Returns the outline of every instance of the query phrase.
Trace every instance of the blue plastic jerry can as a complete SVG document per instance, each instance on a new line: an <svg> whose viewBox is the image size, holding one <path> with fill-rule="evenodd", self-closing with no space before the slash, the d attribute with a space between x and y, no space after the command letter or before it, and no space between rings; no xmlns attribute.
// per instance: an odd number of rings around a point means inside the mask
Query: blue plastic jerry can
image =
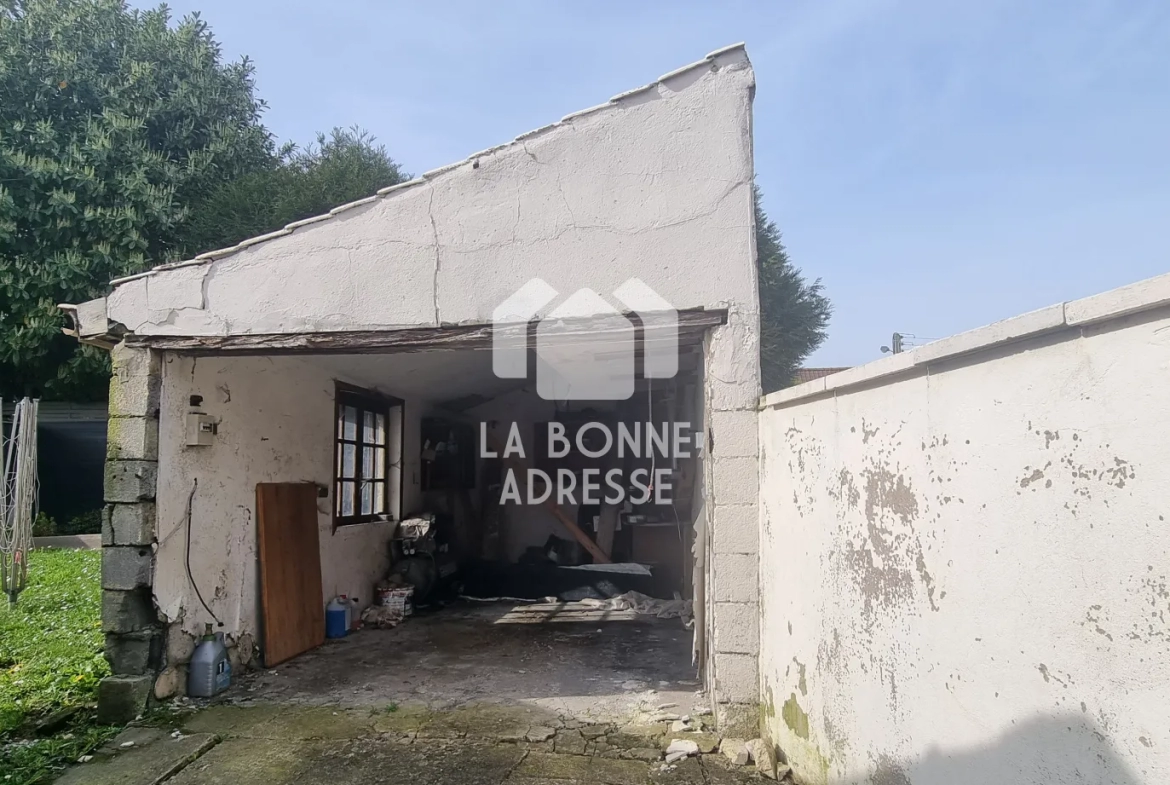
<svg viewBox="0 0 1170 785"><path fill-rule="evenodd" d="M348 602L343 601L340 597L335 597L326 605L326 638L341 638L348 634L348 620L350 611Z"/></svg>

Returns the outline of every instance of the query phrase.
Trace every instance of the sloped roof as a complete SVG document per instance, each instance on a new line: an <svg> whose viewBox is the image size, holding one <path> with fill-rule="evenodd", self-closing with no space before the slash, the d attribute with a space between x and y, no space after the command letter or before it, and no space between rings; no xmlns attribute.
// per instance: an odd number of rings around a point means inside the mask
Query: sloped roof
<svg viewBox="0 0 1170 785"><path fill-rule="evenodd" d="M794 378L793 385L801 384L849 369L849 367L816 367L812 368L802 368L798 369Z"/></svg>
<svg viewBox="0 0 1170 785"><path fill-rule="evenodd" d="M745 315L744 330L751 330L758 304L753 251L751 114L756 79L746 50L737 46L713 52L697 63L664 75L657 81L411 181L259 237L117 281L107 297L75 306L81 324L94 323L83 335L106 334L110 321L136 336L206 337L310 334L489 324L500 305L537 278L548 283L560 298L586 288L608 296L636 277L675 309L722 309Z"/></svg>
<svg viewBox="0 0 1170 785"><path fill-rule="evenodd" d="M342 213L367 204L396 195L430 181L475 160L524 143L529 140L570 124L577 118L611 110L624 104L637 102L641 96L667 82L703 68L710 68L718 57L742 50L746 59L745 44L741 42L712 51L700 60L681 67L662 75L652 82L616 95L604 103L566 115L558 121L518 135L512 141L474 153L466 158L431 170L409 181L381 189L371 196L335 207L328 213L296 221L270 233L246 239L233 246L202 253L189 260L158 265L150 270L110 281L113 286L164 271L204 264L230 256L250 247L292 234L298 229L328 220Z"/></svg>

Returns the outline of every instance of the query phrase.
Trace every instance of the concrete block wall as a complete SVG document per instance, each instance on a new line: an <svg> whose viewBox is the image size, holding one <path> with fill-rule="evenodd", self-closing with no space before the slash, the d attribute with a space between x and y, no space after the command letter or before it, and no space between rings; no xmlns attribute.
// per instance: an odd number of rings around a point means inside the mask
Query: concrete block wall
<svg viewBox="0 0 1170 785"><path fill-rule="evenodd" d="M102 539L102 627L106 637L105 654L113 673L99 685L99 719L115 724L130 721L145 709L153 689L155 677L163 662L164 630L154 606L152 587L154 573L155 499L158 470L158 422L161 370L158 353L119 345L112 351L113 373L111 377Z"/></svg>
<svg viewBox="0 0 1170 785"><path fill-rule="evenodd" d="M759 386L757 313L733 308L728 324L713 331L707 342L707 371L706 375L708 504L711 511L706 599L707 607L707 657L706 684L722 731L749 736L758 735L759 575L759 466L757 397Z"/></svg>

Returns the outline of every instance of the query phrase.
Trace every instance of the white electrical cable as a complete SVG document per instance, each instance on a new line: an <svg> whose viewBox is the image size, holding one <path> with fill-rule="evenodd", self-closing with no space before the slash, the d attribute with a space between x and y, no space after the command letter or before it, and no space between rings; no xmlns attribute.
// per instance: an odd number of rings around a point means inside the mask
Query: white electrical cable
<svg viewBox="0 0 1170 785"><path fill-rule="evenodd" d="M3 445L3 473L0 483L0 590L7 594L10 604L14 604L27 582L27 558L32 545L32 526L35 515L38 489L37 478L37 442L36 433L38 401L25 398L14 406L10 431Z"/></svg>

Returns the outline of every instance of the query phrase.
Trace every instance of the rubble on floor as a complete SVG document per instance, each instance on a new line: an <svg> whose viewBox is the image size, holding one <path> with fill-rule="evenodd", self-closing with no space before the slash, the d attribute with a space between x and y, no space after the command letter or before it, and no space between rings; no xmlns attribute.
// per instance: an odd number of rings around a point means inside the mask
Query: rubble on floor
<svg viewBox="0 0 1170 785"><path fill-rule="evenodd" d="M603 572L575 569L547 564L512 564L481 562L467 566L460 576L463 585L462 594L470 598L484 599L505 598L510 601L523 600L544 600L550 597L563 601L606 600L628 592L637 592L647 597L661 593L672 594L660 587L654 577L631 572Z"/></svg>
<svg viewBox="0 0 1170 785"><path fill-rule="evenodd" d="M765 776L774 779L778 777L777 766L774 752L771 744L761 738L756 738L747 742L745 746L757 770ZM787 767L783 767L784 771L779 772L779 776L787 775Z"/></svg>
<svg viewBox="0 0 1170 785"><path fill-rule="evenodd" d="M594 599L583 599L582 604L587 606L616 611L632 611L638 614L664 619L679 618L689 627L693 614L691 601L677 597L671 600L664 600L651 597L636 591L628 591L617 596L602 600Z"/></svg>
<svg viewBox="0 0 1170 785"><path fill-rule="evenodd" d="M402 608L379 605L370 605L361 613L361 619L364 625L377 629L392 629L404 620L404 614Z"/></svg>
<svg viewBox="0 0 1170 785"><path fill-rule="evenodd" d="M738 766L747 766L751 761L751 756L746 744L745 740L736 738L726 738L721 741L720 748L720 752L732 763Z"/></svg>
<svg viewBox="0 0 1170 785"><path fill-rule="evenodd" d="M686 757L699 754L699 749L698 744L691 740L673 739L665 751L665 761L667 765L671 764Z"/></svg>

